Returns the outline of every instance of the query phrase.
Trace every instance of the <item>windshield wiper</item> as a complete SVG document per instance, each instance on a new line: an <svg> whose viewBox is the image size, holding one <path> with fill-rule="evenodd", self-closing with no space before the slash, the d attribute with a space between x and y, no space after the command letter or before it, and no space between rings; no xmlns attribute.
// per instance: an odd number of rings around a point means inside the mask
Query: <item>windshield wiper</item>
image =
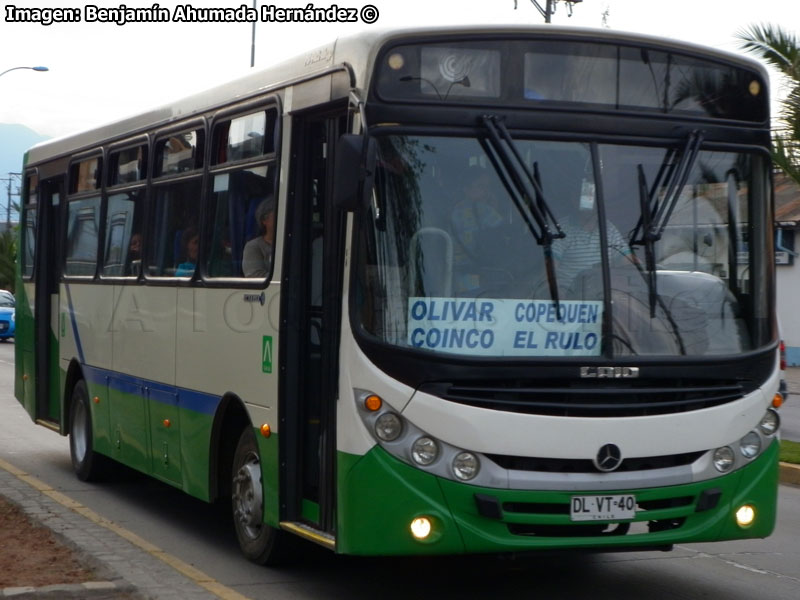
<svg viewBox="0 0 800 600"><path fill-rule="evenodd" d="M527 167L504 123L495 115L483 115L482 120L488 134L489 146L491 150L488 154L494 167L510 194L515 206L538 244L543 246L546 272L550 294L555 304L557 314L559 309L559 297L555 269L552 254L552 241L566 237L545 198L538 173L538 167L534 165L534 173Z"/></svg>
<svg viewBox="0 0 800 600"><path fill-rule="evenodd" d="M648 191L643 165L637 164L641 215L638 222L631 235L631 244L644 246L649 296L650 316L654 319L657 300L657 283L655 257L655 243L661 239L699 154L704 135L702 131L694 130L689 134L677 165L673 164L674 152L670 149L660 167L652 187ZM667 186L667 190L660 204L657 195L663 181ZM641 229L642 237L637 239Z"/></svg>

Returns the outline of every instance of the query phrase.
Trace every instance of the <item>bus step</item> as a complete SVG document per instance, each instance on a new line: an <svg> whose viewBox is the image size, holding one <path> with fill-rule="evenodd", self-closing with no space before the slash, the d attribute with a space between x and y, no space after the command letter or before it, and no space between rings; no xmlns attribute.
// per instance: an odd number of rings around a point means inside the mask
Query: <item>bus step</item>
<svg viewBox="0 0 800 600"><path fill-rule="evenodd" d="M280 523L281 529L291 532L303 538L323 546L335 551L336 543L335 537L329 533L315 528L305 523L284 521Z"/></svg>

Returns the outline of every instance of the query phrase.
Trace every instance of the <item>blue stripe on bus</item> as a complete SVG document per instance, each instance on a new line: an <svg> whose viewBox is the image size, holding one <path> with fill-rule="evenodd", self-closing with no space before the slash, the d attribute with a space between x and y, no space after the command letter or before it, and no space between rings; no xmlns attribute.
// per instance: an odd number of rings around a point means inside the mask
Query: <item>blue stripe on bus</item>
<svg viewBox="0 0 800 600"><path fill-rule="evenodd" d="M110 390L146 397L159 402L207 415L214 415L220 402L220 397L215 395L170 385L100 368L83 365L84 376L91 383L99 385L107 385Z"/></svg>
<svg viewBox="0 0 800 600"><path fill-rule="evenodd" d="M85 359L79 334L70 288L69 284L65 284L65 288L69 310L69 314L80 363L84 365Z"/></svg>

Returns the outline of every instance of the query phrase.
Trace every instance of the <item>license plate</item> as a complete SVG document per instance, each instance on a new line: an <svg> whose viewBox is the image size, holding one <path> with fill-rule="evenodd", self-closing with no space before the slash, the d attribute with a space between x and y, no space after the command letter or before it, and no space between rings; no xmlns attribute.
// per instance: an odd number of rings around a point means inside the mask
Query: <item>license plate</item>
<svg viewBox="0 0 800 600"><path fill-rule="evenodd" d="M636 514L636 499L634 495L588 495L584 496L572 496L570 507L570 516L572 521L612 521L634 519Z"/></svg>

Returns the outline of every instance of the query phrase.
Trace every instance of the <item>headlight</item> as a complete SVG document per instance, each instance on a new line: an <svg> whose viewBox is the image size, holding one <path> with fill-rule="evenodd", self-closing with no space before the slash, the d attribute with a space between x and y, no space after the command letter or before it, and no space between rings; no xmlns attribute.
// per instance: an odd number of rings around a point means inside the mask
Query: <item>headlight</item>
<svg viewBox="0 0 800 600"><path fill-rule="evenodd" d="M480 467L479 462L476 456L469 452L460 452L455 458L452 464L453 472L456 478L463 481L467 481L473 479L477 474Z"/></svg>
<svg viewBox="0 0 800 600"><path fill-rule="evenodd" d="M713 462L716 469L721 472L724 473L730 470L734 466L735 456L733 451L729 446L719 448L714 451Z"/></svg>
<svg viewBox="0 0 800 600"><path fill-rule="evenodd" d="M383 441L390 442L396 440L402 432L402 422L399 416L394 413L388 412L379 416L375 423L375 432L378 438Z"/></svg>
<svg viewBox="0 0 800 600"><path fill-rule="evenodd" d="M761 449L761 438L755 431L751 431L740 440L740 450L742 455L746 458L750 459L758 455Z"/></svg>
<svg viewBox="0 0 800 600"><path fill-rule="evenodd" d="M438 445L434 439L424 436L416 440L412 447L412 457L415 462L422 466L427 466L433 463L438 458L439 452Z"/></svg>
<svg viewBox="0 0 800 600"><path fill-rule="evenodd" d="M778 430L780 426L780 418L778 412L772 409L767 410L767 411L759 424L759 428L764 435L769 436L774 435Z"/></svg>

